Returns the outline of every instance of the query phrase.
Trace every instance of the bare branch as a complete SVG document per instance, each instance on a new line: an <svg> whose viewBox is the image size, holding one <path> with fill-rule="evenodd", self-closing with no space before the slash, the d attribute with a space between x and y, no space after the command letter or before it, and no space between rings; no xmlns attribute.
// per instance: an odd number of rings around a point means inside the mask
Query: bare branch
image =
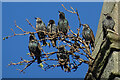
<svg viewBox="0 0 120 80"><path fill-rule="evenodd" d="M44 38L36 41L39 41L40 48L42 52L41 55L42 55L41 58L43 64L44 62L45 67L41 67L42 69L46 71L48 69L52 68L59 67L61 63L58 59L52 57L52 58L51 60L51 56L55 54L59 54L60 53L59 49L59 45L62 43L64 43L66 49L66 47L66 46L70 48L65 50L65 53L63 51L63 55L64 54L68 54L68 56L72 56L72 57L68 63L68 65L72 65L72 67L68 67L71 69L69 70L76 69L73 71L76 71L78 67L79 66L83 63L87 64L89 65L92 61L93 60L95 59L93 58L92 58L90 50L92 49L89 48L89 44L85 44L87 43L80 37L80 30L81 24L79 15L77 10L76 8L76 12L72 7L69 7L73 10L71 11L65 8L65 7L62 3L63 8L67 11L74 14L77 14L79 22L79 28L77 29L77 33L73 32L69 27L70 32L65 35L64 34L64 33L60 31L61 32L53 33L41 30L37 30L36 29L28 20L27 18L26 20L32 28L36 30L37 31L35 32L29 32L25 31L20 27L16 24L16 20L15 22L15 26L23 32L25 33L21 34L16 34L14 30L11 27L11 29L14 34L11 36L9 36L6 38L11 37L18 35L24 35L32 33L37 34L35 33L41 32L45 32L43 33L47 36ZM58 40L58 43L54 48L59 51L57 51L45 52L45 49L41 46L40 42L44 40L48 41L46 40L50 41L55 39ZM21 69L16 69L18 70L21 72L22 72L26 69L33 63L35 62L34 56L32 56L33 58L33 60L26 60L22 58L20 59L23 60L17 63L12 63L8 64L9 66L12 65L19 65L24 63L26 64L24 68L25 69L20 70ZM53 61L58 63L54 64L50 65L46 63L48 61ZM84 59L80 57L83 56L87 58L88 59ZM62 62L66 62L62 59L60 59L64 61ZM51 42L50 42L51 44L53 43ZM77 63L75 62L76 60L77 62ZM56 57L58 58L57 55ZM50 46L49 48L51 48Z"/></svg>
<svg viewBox="0 0 120 80"><path fill-rule="evenodd" d="M67 11L74 14L76 13L72 7L70 8L74 11L71 11L65 8L63 4L62 3L63 8Z"/></svg>
<svg viewBox="0 0 120 80"><path fill-rule="evenodd" d="M72 7L70 8L74 11L71 11L65 8L65 7L62 3L63 8L67 11L74 14L77 14L79 22L79 30L81 26L81 23L80 18L76 7L76 12Z"/></svg>
<svg viewBox="0 0 120 80"><path fill-rule="evenodd" d="M25 20L30 24L28 25L32 25L30 26L37 31L37 29L30 23L28 19Z"/></svg>
<svg viewBox="0 0 120 80"><path fill-rule="evenodd" d="M16 20L15 22L15 26L25 33L27 31L25 31L16 24Z"/></svg>

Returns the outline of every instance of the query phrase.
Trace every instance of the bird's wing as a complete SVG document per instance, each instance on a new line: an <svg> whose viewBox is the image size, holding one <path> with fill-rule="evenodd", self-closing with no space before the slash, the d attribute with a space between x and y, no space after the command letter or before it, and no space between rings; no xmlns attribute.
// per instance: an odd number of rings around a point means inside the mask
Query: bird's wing
<svg viewBox="0 0 120 80"><path fill-rule="evenodd" d="M69 24L67 19L65 19L64 22L67 26L66 26L67 28Z"/></svg>
<svg viewBox="0 0 120 80"><path fill-rule="evenodd" d="M28 48L31 56L32 55L33 55L32 51L31 50L30 45L29 43ZM33 56L32 58L34 58Z"/></svg>
<svg viewBox="0 0 120 80"><path fill-rule="evenodd" d="M59 61L59 53L57 53L57 57Z"/></svg>
<svg viewBox="0 0 120 80"><path fill-rule="evenodd" d="M58 26L60 24L59 21L60 23L60 19L58 22Z"/></svg>
<svg viewBox="0 0 120 80"><path fill-rule="evenodd" d="M66 19L67 21L67 25L69 25L68 20Z"/></svg>
<svg viewBox="0 0 120 80"><path fill-rule="evenodd" d="M38 43L38 48L41 52L41 46L39 42Z"/></svg>
<svg viewBox="0 0 120 80"><path fill-rule="evenodd" d="M59 32L59 24L57 27L57 32Z"/></svg>
<svg viewBox="0 0 120 80"><path fill-rule="evenodd" d="M90 33L91 35L92 40L94 43L95 39L92 29Z"/></svg>
<svg viewBox="0 0 120 80"><path fill-rule="evenodd" d="M49 29L49 23L46 28L47 28L47 32L49 32L50 27Z"/></svg>
<svg viewBox="0 0 120 80"><path fill-rule="evenodd" d="M56 34L58 31L58 26L56 26Z"/></svg>
<svg viewBox="0 0 120 80"><path fill-rule="evenodd" d="M67 19L66 19L68 27L67 25L68 30L69 28L70 30L70 27Z"/></svg>
<svg viewBox="0 0 120 80"><path fill-rule="evenodd" d="M45 22L44 25L46 28Z"/></svg>
<svg viewBox="0 0 120 80"><path fill-rule="evenodd" d="M29 52L31 53L31 50L30 50L30 45L28 45ZM30 43L29 43L30 44Z"/></svg>

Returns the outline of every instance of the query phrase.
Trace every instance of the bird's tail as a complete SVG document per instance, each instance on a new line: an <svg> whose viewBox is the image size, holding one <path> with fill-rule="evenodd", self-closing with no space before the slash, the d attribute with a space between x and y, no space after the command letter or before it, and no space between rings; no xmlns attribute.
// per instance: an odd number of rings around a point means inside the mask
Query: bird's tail
<svg viewBox="0 0 120 80"><path fill-rule="evenodd" d="M113 28L111 30L115 31Z"/></svg>
<svg viewBox="0 0 120 80"><path fill-rule="evenodd" d="M40 57L36 57L37 61L38 64L42 62Z"/></svg>
<svg viewBox="0 0 120 80"><path fill-rule="evenodd" d="M47 45L46 40L43 40L43 45Z"/></svg>
<svg viewBox="0 0 120 80"><path fill-rule="evenodd" d="M107 30L104 26L103 28L103 41L106 37L107 33Z"/></svg>
<svg viewBox="0 0 120 80"><path fill-rule="evenodd" d="M67 72L71 72L69 65L68 67L68 62L64 64L64 71Z"/></svg>
<svg viewBox="0 0 120 80"><path fill-rule="evenodd" d="M56 39L55 39L51 41L53 47L57 46L56 45Z"/></svg>
<svg viewBox="0 0 120 80"><path fill-rule="evenodd" d="M45 36L43 32L39 32L38 34L39 40L43 39L45 39L40 42L43 42L43 45L47 45L45 38Z"/></svg>
<svg viewBox="0 0 120 80"><path fill-rule="evenodd" d="M93 52L95 47L95 46L93 41L92 40L90 44L91 46Z"/></svg>
<svg viewBox="0 0 120 80"><path fill-rule="evenodd" d="M63 70L63 66L64 65L60 64L62 70Z"/></svg>
<svg viewBox="0 0 120 80"><path fill-rule="evenodd" d="M86 45L87 43L89 50L90 48L89 44L92 43L90 41L86 41Z"/></svg>
<svg viewBox="0 0 120 80"><path fill-rule="evenodd" d="M40 40L44 38L45 38L45 36L44 32L39 32L37 33Z"/></svg>

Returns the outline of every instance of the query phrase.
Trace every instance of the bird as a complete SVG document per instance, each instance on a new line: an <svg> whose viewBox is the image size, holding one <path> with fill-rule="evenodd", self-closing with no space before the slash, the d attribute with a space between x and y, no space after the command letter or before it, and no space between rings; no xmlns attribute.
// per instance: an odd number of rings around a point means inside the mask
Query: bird
<svg viewBox="0 0 120 80"><path fill-rule="evenodd" d="M113 31L116 31L114 30L115 22L112 17L111 17L109 13L105 13L107 14L104 14L105 18L102 22L103 34L103 40L104 40L108 32L107 33L107 29L109 29Z"/></svg>
<svg viewBox="0 0 120 80"><path fill-rule="evenodd" d="M59 46L58 51L60 53L57 53L57 57L62 70L63 70L63 66L64 67L64 71L67 72L71 72L70 67L68 65L70 61L69 60L69 54L65 53L67 52L64 45L60 45L62 46Z"/></svg>
<svg viewBox="0 0 120 80"><path fill-rule="evenodd" d="M57 11L59 12L59 16L58 27L58 31L60 31L64 33L64 35L66 35L68 31L69 27L70 29L68 21L65 17L65 14L63 12Z"/></svg>
<svg viewBox="0 0 120 80"><path fill-rule="evenodd" d="M42 62L40 56L41 58L41 52L40 45L35 36L34 33L31 33L29 37L29 43L28 47L30 52L30 54L34 54L35 57L35 61L37 58L37 62L38 64Z"/></svg>
<svg viewBox="0 0 120 80"><path fill-rule="evenodd" d="M57 33L57 27L54 20L49 20L49 22L47 26L47 32L51 33L50 34L49 36L50 38L54 36L53 35ZM51 39L51 42L54 48L56 45L56 36L55 39L54 37L52 41Z"/></svg>
<svg viewBox="0 0 120 80"><path fill-rule="evenodd" d="M88 24L82 24L83 27L82 34L83 39L85 39L85 41L87 44L88 46L89 44L90 43L92 50L93 52L94 48L94 44L95 40L93 32L89 26Z"/></svg>
<svg viewBox="0 0 120 80"><path fill-rule="evenodd" d="M36 22L36 27L37 31L41 30L42 31L46 31L46 26L44 22L43 23L42 19L37 17L37 19L35 16ZM45 36L44 32L39 32L37 33L38 35L39 40L43 39L45 40L42 40L44 46L45 45L47 44L45 39L46 35Z"/></svg>

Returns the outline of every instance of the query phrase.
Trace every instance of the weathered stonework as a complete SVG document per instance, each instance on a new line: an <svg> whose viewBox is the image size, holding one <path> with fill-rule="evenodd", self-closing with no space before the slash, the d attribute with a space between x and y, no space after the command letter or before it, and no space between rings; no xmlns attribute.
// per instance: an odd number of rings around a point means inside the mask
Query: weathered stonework
<svg viewBox="0 0 120 80"><path fill-rule="evenodd" d="M120 80L120 2L105 2L108 0L105 0L104 5L103 3L103 7L102 9L100 18L97 32L95 40L95 49L93 53L92 54L92 55L95 59L96 60L92 62L94 63L90 66L89 67L88 73L86 75L85 80L104 80L102 79L109 80ZM107 30L108 33L106 39L107 40L103 40L103 34L102 25L102 21L103 21L105 17L102 15L105 13L110 13L110 14L115 22L115 24L114 28L115 32L108 29Z"/></svg>

